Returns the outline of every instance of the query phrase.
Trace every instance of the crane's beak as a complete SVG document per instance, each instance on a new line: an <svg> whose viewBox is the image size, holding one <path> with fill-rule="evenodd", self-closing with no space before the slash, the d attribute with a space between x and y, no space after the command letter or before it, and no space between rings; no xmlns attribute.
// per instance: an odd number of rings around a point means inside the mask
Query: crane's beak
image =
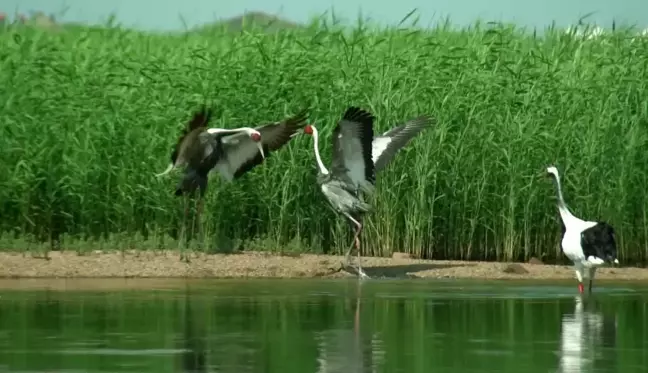
<svg viewBox="0 0 648 373"><path fill-rule="evenodd" d="M256 142L258 148L261 155L264 160L265 158L265 156L262 144L260 143L262 142Z"/></svg>
<svg viewBox="0 0 648 373"><path fill-rule="evenodd" d="M174 169L174 166L171 162L168 167L161 173L155 175L156 177L160 177L165 175L169 173Z"/></svg>
<svg viewBox="0 0 648 373"><path fill-rule="evenodd" d="M265 159L265 156L262 144L262 140L261 135L258 131L253 131L250 135L250 137L256 144L263 159Z"/></svg>

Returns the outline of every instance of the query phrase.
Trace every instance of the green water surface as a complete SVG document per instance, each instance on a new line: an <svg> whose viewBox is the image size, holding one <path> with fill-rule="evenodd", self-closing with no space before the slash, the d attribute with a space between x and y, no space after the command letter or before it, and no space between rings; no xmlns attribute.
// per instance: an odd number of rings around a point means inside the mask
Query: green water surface
<svg viewBox="0 0 648 373"><path fill-rule="evenodd" d="M575 284L516 284L509 282L486 282L476 283L430 280L370 280L359 285L358 280L250 280L244 281L207 280L186 282L156 289L95 291L5 290L0 291L0 372L218 372L227 373L266 372L289 373L328 372L402 372L406 373L473 372L646 372L648 361L648 292L645 284L600 284L589 298L577 297Z"/></svg>

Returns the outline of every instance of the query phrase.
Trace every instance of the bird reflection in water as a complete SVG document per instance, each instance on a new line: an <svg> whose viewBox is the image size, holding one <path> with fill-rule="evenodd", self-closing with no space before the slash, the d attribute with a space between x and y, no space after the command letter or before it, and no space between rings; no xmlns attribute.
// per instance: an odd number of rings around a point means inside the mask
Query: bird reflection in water
<svg viewBox="0 0 648 373"><path fill-rule="evenodd" d="M576 299L574 313L563 314L561 333L559 372L569 373L574 372L606 372L615 370L615 355L617 322L616 315L604 315L601 311L596 309L597 305L593 299L579 296Z"/></svg>
<svg viewBox="0 0 648 373"><path fill-rule="evenodd" d="M321 332L316 337L318 341L318 368L317 373L375 373L382 364L382 342L375 333L371 333L369 329L361 327L361 291L364 283L358 282L354 305L352 301L346 303L353 309L353 329L333 329Z"/></svg>
<svg viewBox="0 0 648 373"><path fill-rule="evenodd" d="M184 299L183 325L180 328L183 333L180 340L180 346L183 351L179 356L179 371L185 373L205 373L208 371L207 366L207 355L205 343L205 338L197 334L199 330L204 330L201 328L197 328L194 324L194 315L192 309L190 298L190 290L186 288Z"/></svg>

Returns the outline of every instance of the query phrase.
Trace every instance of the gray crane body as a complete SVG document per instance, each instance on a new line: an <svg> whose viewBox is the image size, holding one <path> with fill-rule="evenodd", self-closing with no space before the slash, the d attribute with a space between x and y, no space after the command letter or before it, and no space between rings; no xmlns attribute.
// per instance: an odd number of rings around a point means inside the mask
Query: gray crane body
<svg viewBox="0 0 648 373"><path fill-rule="evenodd" d="M336 211L353 216L359 213L366 213L371 211L371 205L362 201L358 198L358 194L353 184L340 180L330 175L320 174L317 180L325 197L332 207Z"/></svg>

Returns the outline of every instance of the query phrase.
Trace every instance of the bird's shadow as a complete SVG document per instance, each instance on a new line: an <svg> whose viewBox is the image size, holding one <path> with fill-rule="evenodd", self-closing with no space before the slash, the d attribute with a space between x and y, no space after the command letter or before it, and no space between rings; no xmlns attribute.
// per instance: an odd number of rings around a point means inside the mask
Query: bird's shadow
<svg viewBox="0 0 648 373"><path fill-rule="evenodd" d="M467 264L431 264L422 263L418 264L411 264L387 266L363 266L362 268L366 275L372 278L420 278L413 273L424 271L444 269L449 268L470 266L474 266L476 264L465 263ZM351 265L344 265L343 270L354 275L357 275L357 270Z"/></svg>

